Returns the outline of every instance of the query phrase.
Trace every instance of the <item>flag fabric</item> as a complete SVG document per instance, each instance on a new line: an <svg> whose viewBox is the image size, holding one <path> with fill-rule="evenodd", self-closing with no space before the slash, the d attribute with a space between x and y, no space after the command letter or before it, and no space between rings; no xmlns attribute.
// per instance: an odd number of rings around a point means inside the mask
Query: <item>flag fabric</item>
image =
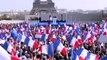
<svg viewBox="0 0 107 60"><path fill-rule="evenodd" d="M23 34L19 34L17 40L20 42L24 42L25 45L30 47L34 49L38 47L38 45L37 41L33 40L33 37L29 36L25 36L24 32Z"/></svg>
<svg viewBox="0 0 107 60"><path fill-rule="evenodd" d="M47 54L48 56L48 45L43 45L42 48L42 52L43 54Z"/></svg>
<svg viewBox="0 0 107 60"><path fill-rule="evenodd" d="M26 28L23 24L22 26L21 24L20 31L25 32L26 30Z"/></svg>
<svg viewBox="0 0 107 60"><path fill-rule="evenodd" d="M66 35L62 35L61 39L65 41L67 40Z"/></svg>
<svg viewBox="0 0 107 60"><path fill-rule="evenodd" d="M11 33L11 38L12 36L15 41L17 38L17 32L15 28L12 28Z"/></svg>
<svg viewBox="0 0 107 60"><path fill-rule="evenodd" d="M42 34L41 39L39 40L44 41L48 39L48 34Z"/></svg>
<svg viewBox="0 0 107 60"><path fill-rule="evenodd" d="M87 50L83 48L79 48L76 52L76 53L79 57L80 58L84 60L87 56L88 52Z"/></svg>
<svg viewBox="0 0 107 60"><path fill-rule="evenodd" d="M91 32L87 32L85 38L86 41L91 40L89 39L93 39L92 38Z"/></svg>
<svg viewBox="0 0 107 60"><path fill-rule="evenodd" d="M54 33L52 36L52 37L51 41L54 42L55 42L56 38L57 39Z"/></svg>
<svg viewBox="0 0 107 60"><path fill-rule="evenodd" d="M40 27L38 31L38 32L42 34L43 33L45 32L45 27L41 26Z"/></svg>
<svg viewBox="0 0 107 60"><path fill-rule="evenodd" d="M103 35L107 35L107 28L104 28L103 31Z"/></svg>
<svg viewBox="0 0 107 60"><path fill-rule="evenodd" d="M71 53L71 60L80 60L78 55L77 55L75 51L72 50Z"/></svg>
<svg viewBox="0 0 107 60"><path fill-rule="evenodd" d="M20 59L14 56L9 55L7 51L3 48L0 46L0 60L20 60Z"/></svg>
<svg viewBox="0 0 107 60"><path fill-rule="evenodd" d="M22 37L22 34L20 33L18 33L17 38L16 40L19 41L21 41Z"/></svg>
<svg viewBox="0 0 107 60"><path fill-rule="evenodd" d="M105 35L101 34L98 40L100 43L107 43L107 35Z"/></svg>
<svg viewBox="0 0 107 60"><path fill-rule="evenodd" d="M48 45L48 55L52 57L54 56L54 47L52 43Z"/></svg>
<svg viewBox="0 0 107 60"><path fill-rule="evenodd" d="M5 40L0 39L0 44L2 45L7 41Z"/></svg>
<svg viewBox="0 0 107 60"><path fill-rule="evenodd" d="M9 42L5 41L3 45L3 47L7 52L12 53L13 53L13 48L11 44Z"/></svg>
<svg viewBox="0 0 107 60"><path fill-rule="evenodd" d="M59 40L56 40L54 43L54 49L60 52L61 53L63 54L61 55L66 55L67 54L67 50L66 49L63 45Z"/></svg>
<svg viewBox="0 0 107 60"><path fill-rule="evenodd" d="M0 39L3 39L4 38L1 32L0 34Z"/></svg>
<svg viewBox="0 0 107 60"><path fill-rule="evenodd" d="M76 49L76 51L72 51L72 58L70 59L75 60L98 60L99 57L95 54L90 53L85 49L83 48L78 48L80 46L78 45L85 43L92 44L95 42L96 44L95 40L96 40L100 42L101 43L107 43L107 23L102 23L104 24L100 27L96 24L86 24L85 29L84 29L85 28L79 25L81 24L75 24L77 23L70 24L70 26L66 24L63 25L65 26L58 25L56 24L53 26L52 27L47 25L41 25L36 27L37 28L31 29L31 28L35 27L32 24L23 23L21 24L17 24L20 25L15 28L14 27L14 26L9 29L8 27L4 28L1 28L0 30L0 44L1 45L2 45L2 47L1 49L1 46L0 46L0 50L1 51L2 49L2 48L3 48L6 52L2 51L5 53L7 52L11 53L12 53L14 49L13 47L14 45L13 42L9 42L7 40L11 38L17 41L15 41L13 41L17 43L17 42L18 40L19 43L22 42L25 44L23 45L30 46L28 47L35 49L33 50L37 49L37 50L40 48L41 53L46 54L51 57L55 56L54 55L54 51L56 50L62 54L63 55L67 55L67 50L65 46L62 43L62 42L66 44L68 43L69 45L68 49L69 49L71 45L73 48L77 48L79 49ZM15 57L8 54L6 55L2 55L2 52L1 52L0 51L0 60L3 58L5 59L3 60L9 60L7 59L11 60L11 56L13 58L15 58ZM39 41L37 41L33 39L33 38L35 34L35 38L40 38L38 39ZM82 27L85 31L86 34L83 33L85 32L80 32L83 30L81 29ZM48 44L43 44L44 41L50 43ZM39 45L39 43L37 42L43 42L41 43L40 44L40 47ZM37 32L33 34L32 32ZM97 40L98 36L100 38ZM50 41L53 43L48 42ZM1 39L5 39L3 40L1 40ZM82 39L84 39L84 43L83 40ZM67 40L68 42L65 41ZM104 60L103 57L102 59ZM101 31L101 35L100 33ZM46 40L50 40L48 41ZM12 43L13 45L11 45ZM101 46L103 46L102 44Z"/></svg>
<svg viewBox="0 0 107 60"><path fill-rule="evenodd" d="M38 33L34 36L37 38L41 38L42 36L42 34Z"/></svg>
<svg viewBox="0 0 107 60"><path fill-rule="evenodd" d="M87 60L99 60L99 57L96 55L92 53L88 53L86 59Z"/></svg>
<svg viewBox="0 0 107 60"><path fill-rule="evenodd" d="M24 42L25 45L30 47L33 48L35 43L35 42L32 38L31 36L27 36Z"/></svg>
<svg viewBox="0 0 107 60"><path fill-rule="evenodd" d="M106 60L107 59L107 55L106 55L99 60Z"/></svg>
<svg viewBox="0 0 107 60"><path fill-rule="evenodd" d="M73 29L70 25L68 29L64 34L68 35L66 34L72 34L72 31Z"/></svg>
<svg viewBox="0 0 107 60"><path fill-rule="evenodd" d="M83 44L84 43L81 36L79 35L77 35L76 38L79 44Z"/></svg>
<svg viewBox="0 0 107 60"><path fill-rule="evenodd" d="M88 31L85 37L85 42L89 44L92 44L94 42L95 38L95 37L91 31L89 33Z"/></svg>
<svg viewBox="0 0 107 60"><path fill-rule="evenodd" d="M46 34L50 34L51 32L51 26L50 26L46 28Z"/></svg>
<svg viewBox="0 0 107 60"><path fill-rule="evenodd" d="M78 26L75 30L76 33L79 34L81 33L81 31L79 27Z"/></svg>
<svg viewBox="0 0 107 60"><path fill-rule="evenodd" d="M21 42L24 42L26 38L26 37L23 31L22 35L20 32L18 35L17 40Z"/></svg>
<svg viewBox="0 0 107 60"><path fill-rule="evenodd" d="M39 45L37 41L35 40L33 45L33 49L37 49Z"/></svg>
<svg viewBox="0 0 107 60"><path fill-rule="evenodd" d="M34 25L30 24L28 26L29 29L33 28L33 26Z"/></svg>
<svg viewBox="0 0 107 60"><path fill-rule="evenodd" d="M39 50L39 52L43 53L41 54L46 54L50 56L51 57L55 56L54 55L54 45L52 44L48 44L50 45L42 45Z"/></svg>
<svg viewBox="0 0 107 60"><path fill-rule="evenodd" d="M70 46L71 44L74 48L78 48L79 46L78 40L74 37L71 35L70 36L68 40Z"/></svg>
<svg viewBox="0 0 107 60"><path fill-rule="evenodd" d="M64 32L68 32L67 31L69 28L70 27L65 24L64 25Z"/></svg>
<svg viewBox="0 0 107 60"><path fill-rule="evenodd" d="M7 33L2 31L0 34L0 39L6 39L7 38L6 34Z"/></svg>
<svg viewBox="0 0 107 60"><path fill-rule="evenodd" d="M5 29L6 32L9 32L9 28L7 26Z"/></svg>

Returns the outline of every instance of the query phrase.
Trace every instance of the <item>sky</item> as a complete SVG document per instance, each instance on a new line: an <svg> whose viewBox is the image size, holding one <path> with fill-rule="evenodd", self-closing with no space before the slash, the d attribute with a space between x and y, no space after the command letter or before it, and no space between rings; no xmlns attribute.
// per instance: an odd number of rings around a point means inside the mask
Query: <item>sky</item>
<svg viewBox="0 0 107 60"><path fill-rule="evenodd" d="M75 10L77 9L90 10L105 9L103 8L107 7L107 0L53 0L55 3L55 7L57 7L59 9ZM10 10L16 11L14 10L18 11L16 10L22 10L20 11L26 10L30 11L32 9L32 5L34 0L0 0L0 11L12 11Z"/></svg>

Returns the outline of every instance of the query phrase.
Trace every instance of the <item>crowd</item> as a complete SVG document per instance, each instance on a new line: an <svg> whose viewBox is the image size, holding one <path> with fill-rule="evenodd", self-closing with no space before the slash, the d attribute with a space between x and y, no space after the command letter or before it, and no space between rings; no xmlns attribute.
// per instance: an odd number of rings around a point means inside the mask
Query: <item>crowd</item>
<svg viewBox="0 0 107 60"><path fill-rule="evenodd" d="M90 54L92 54L92 56L90 57L94 58L94 56L99 60L106 56L107 54L107 43L101 42L99 42L99 38L101 35L106 36L107 34L107 22L103 21L100 23L95 23L79 24L75 23L67 24L62 24L50 25L52 24L46 25L39 25L29 24L25 22L16 24L0 24L0 46L1 46L11 55L13 55L21 59L22 60L76 60L77 57L82 60L86 59L86 60L90 59L91 60L88 56Z"/></svg>

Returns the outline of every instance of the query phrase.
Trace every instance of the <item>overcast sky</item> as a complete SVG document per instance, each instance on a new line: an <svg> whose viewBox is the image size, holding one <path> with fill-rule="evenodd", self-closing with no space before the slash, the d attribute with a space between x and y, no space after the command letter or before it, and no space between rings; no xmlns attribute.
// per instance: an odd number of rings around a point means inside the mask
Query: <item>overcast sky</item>
<svg viewBox="0 0 107 60"><path fill-rule="evenodd" d="M103 9L106 7L107 7L107 0L52 0L55 2L55 6L60 9L61 8L68 9L69 10L73 10L71 9L75 10L77 9L90 10ZM4 11L17 10L31 10L32 6L32 4L34 0L0 0L0 11Z"/></svg>

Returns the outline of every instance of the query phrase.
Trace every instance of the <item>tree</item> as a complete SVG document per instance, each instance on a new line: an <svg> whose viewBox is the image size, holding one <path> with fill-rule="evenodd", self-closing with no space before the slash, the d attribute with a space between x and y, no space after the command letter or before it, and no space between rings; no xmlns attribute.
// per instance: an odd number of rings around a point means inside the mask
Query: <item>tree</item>
<svg viewBox="0 0 107 60"><path fill-rule="evenodd" d="M5 14L0 18L3 20L10 20L12 19L8 17L7 14Z"/></svg>

